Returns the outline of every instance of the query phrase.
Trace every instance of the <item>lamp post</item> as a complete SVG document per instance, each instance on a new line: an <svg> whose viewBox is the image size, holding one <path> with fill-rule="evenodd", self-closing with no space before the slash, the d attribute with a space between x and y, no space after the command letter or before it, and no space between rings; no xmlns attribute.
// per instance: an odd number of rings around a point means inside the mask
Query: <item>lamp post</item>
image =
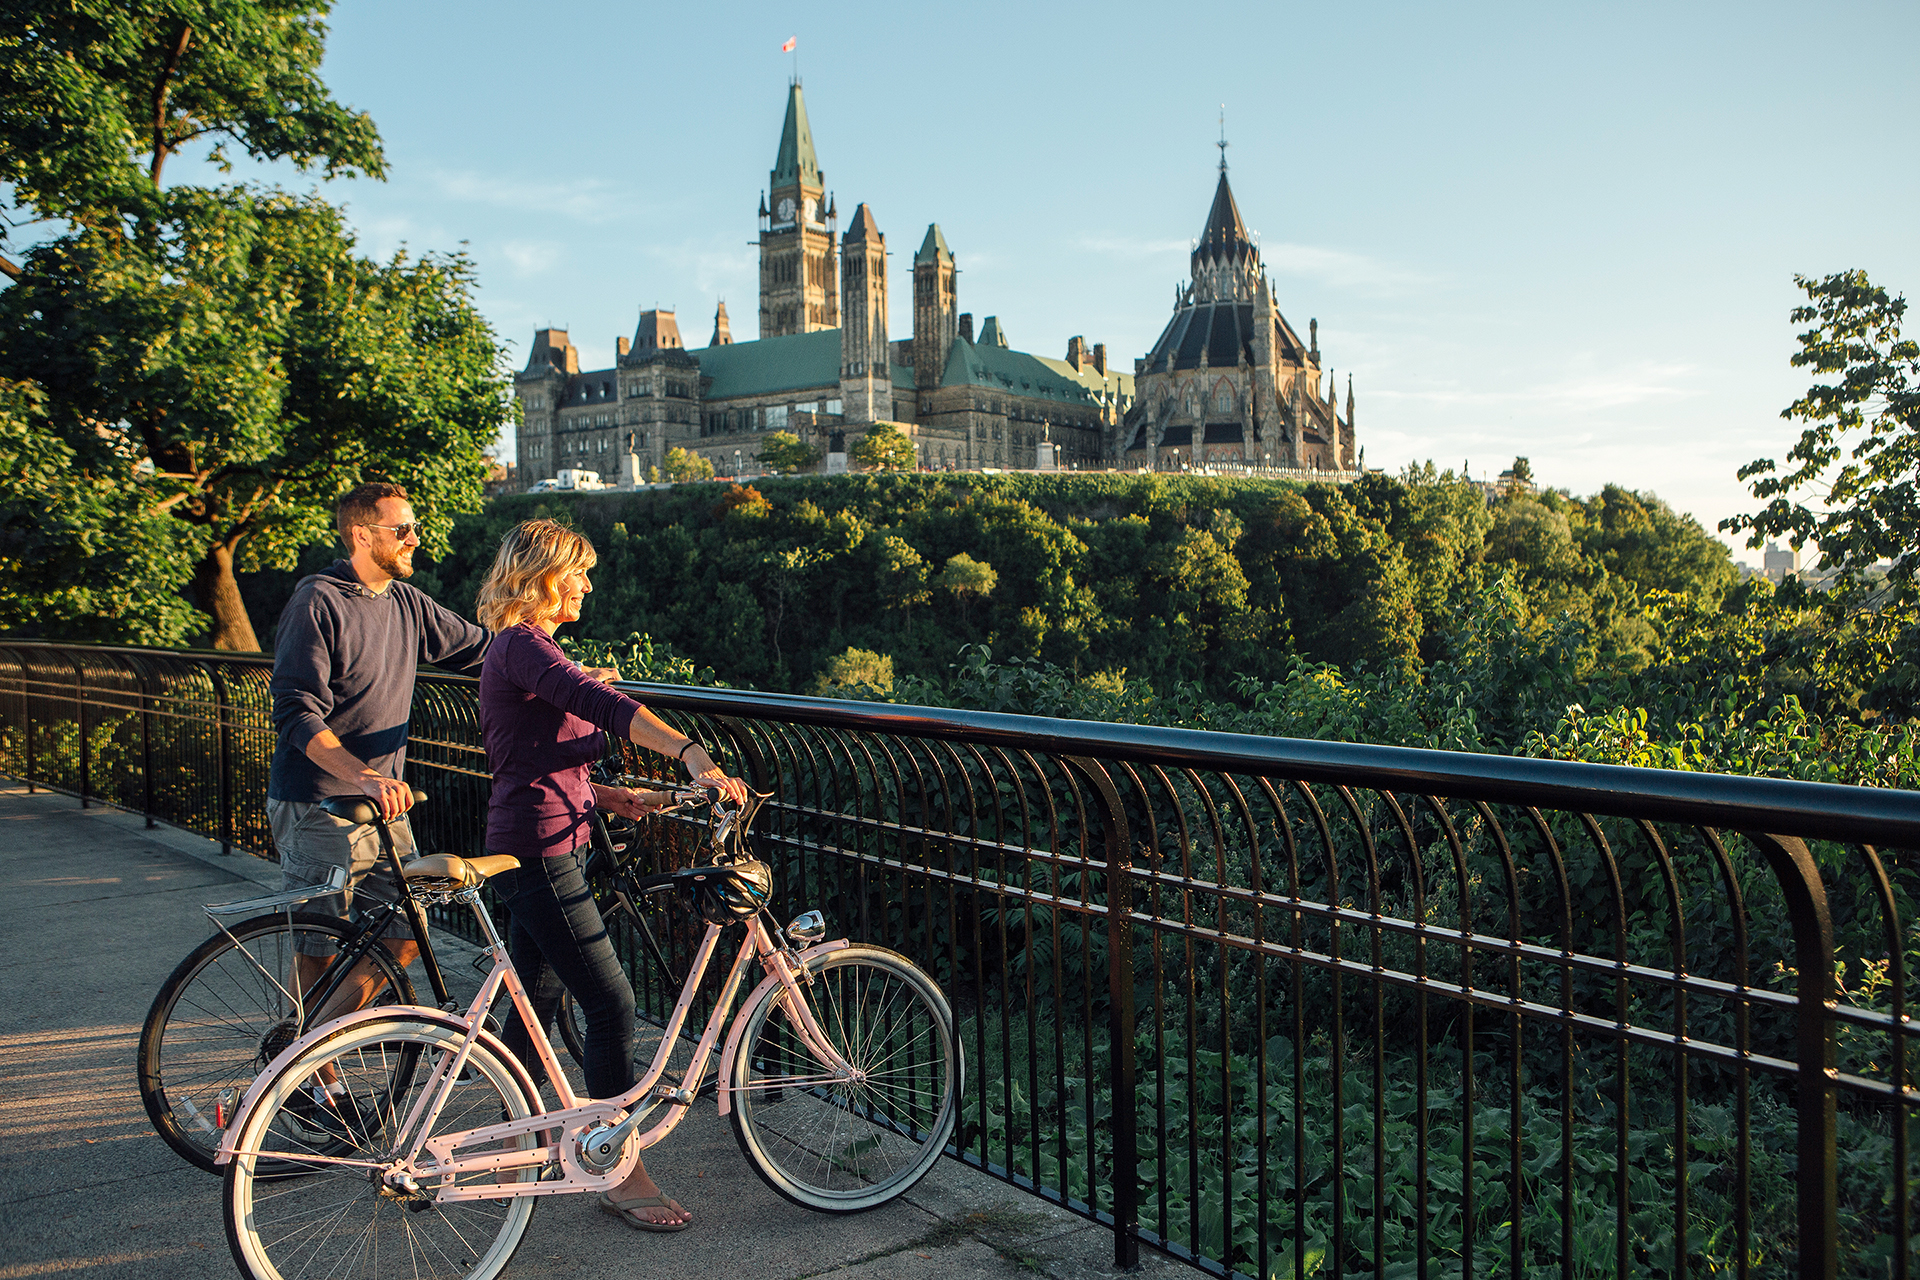
<svg viewBox="0 0 1920 1280"><path fill-rule="evenodd" d="M737 448L733 451L735 459L734 479L737 481L740 477L741 467L742 450Z"/></svg>

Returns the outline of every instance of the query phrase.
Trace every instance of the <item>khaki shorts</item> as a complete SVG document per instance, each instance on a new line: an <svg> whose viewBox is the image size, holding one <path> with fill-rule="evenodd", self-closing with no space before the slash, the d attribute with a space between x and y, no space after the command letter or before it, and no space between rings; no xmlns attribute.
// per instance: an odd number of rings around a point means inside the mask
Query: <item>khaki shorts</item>
<svg viewBox="0 0 1920 1280"><path fill-rule="evenodd" d="M356 896L378 904L399 900L399 886L390 863L385 859L376 827L372 823L356 824L331 816L320 804L268 799L267 810L273 838L281 859L284 889L326 883L333 868L344 867L349 872L346 891L312 898L303 909L350 918ZM387 824L396 852L403 862L413 855L416 846L405 814ZM391 939L411 939L414 935L403 911L387 923L380 936ZM325 943L302 934L298 949L307 954L329 954Z"/></svg>

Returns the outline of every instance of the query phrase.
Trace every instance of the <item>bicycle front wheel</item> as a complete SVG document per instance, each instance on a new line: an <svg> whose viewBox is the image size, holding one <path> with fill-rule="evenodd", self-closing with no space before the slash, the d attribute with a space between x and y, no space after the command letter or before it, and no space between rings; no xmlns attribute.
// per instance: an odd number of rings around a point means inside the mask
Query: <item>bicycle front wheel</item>
<svg viewBox="0 0 1920 1280"><path fill-rule="evenodd" d="M879 1206L906 1191L933 1166L954 1129L964 1070L951 1012L937 985L902 955L878 947L855 946L827 954L808 966L811 978L799 988L816 1025L852 1070L843 1073L822 1062L810 1046L784 988L776 985L744 1013L745 1031L730 1074L732 1125L742 1151L768 1186L792 1202L827 1212L851 1212Z"/></svg>
<svg viewBox="0 0 1920 1280"><path fill-rule="evenodd" d="M527 1229L535 1199L434 1201L444 1181L424 1152L408 1170L411 1180L389 1176L416 1140L531 1115L532 1102L510 1065L483 1044L475 1045L424 1138L417 1127L405 1129L423 1092L437 1081L439 1065L462 1044L459 1030L400 1016L355 1026L303 1054L275 1075L243 1122L226 1175L224 1203L229 1246L243 1274L258 1280L286 1280L307 1276L392 1276L420 1280L491 1280L506 1267ZM537 1170L523 1169L512 1175L469 1175L461 1183L536 1178ZM533 1134L510 1141L509 1148L528 1149L539 1143ZM321 1080L336 1080L345 1092L314 1093Z"/></svg>
<svg viewBox="0 0 1920 1280"><path fill-rule="evenodd" d="M262 1069L305 1030L294 961L295 951L331 960L352 933L347 922L323 913L297 912L255 916L209 938L185 958L164 983L148 1012L139 1041L136 1072L141 1100L156 1131L176 1153L203 1170L217 1172L213 1158L236 1104ZM382 946L368 956L375 977L372 1004L411 1004L416 1002L411 982Z"/></svg>

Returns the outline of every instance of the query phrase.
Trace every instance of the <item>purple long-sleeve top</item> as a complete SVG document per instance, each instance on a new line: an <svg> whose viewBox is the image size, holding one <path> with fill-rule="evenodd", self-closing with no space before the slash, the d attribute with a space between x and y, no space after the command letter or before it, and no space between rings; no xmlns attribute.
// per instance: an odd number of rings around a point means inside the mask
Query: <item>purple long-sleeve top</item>
<svg viewBox="0 0 1920 1280"><path fill-rule="evenodd" d="M487 652L480 679L479 713L483 739L493 776L486 834L488 851L522 857L558 856L588 841L593 801L587 770L606 750L604 730L624 739L640 704L577 669L545 631L525 623L500 630Z"/></svg>

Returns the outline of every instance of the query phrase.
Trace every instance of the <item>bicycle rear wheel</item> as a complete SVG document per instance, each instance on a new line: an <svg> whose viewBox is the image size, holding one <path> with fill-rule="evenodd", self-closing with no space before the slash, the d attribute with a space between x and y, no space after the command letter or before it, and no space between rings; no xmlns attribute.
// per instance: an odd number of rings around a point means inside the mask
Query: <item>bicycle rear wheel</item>
<svg viewBox="0 0 1920 1280"><path fill-rule="evenodd" d="M442 1181L424 1152L412 1168L413 1187L382 1176L420 1134L401 1130L446 1056L459 1049L460 1030L398 1015L351 1027L292 1061L269 1082L235 1138L235 1154L227 1169L224 1200L228 1239L235 1261L252 1280L289 1280L297 1276L393 1276L419 1280L490 1280L506 1267L527 1229L536 1199L435 1202ZM532 1101L514 1068L484 1044L475 1044L427 1137L530 1115ZM329 1069L346 1088L347 1102L314 1103L310 1091L316 1078ZM540 1144L536 1135L523 1135L510 1145L525 1150ZM477 1174L461 1181L492 1183L496 1175ZM512 1176L528 1182L539 1174L527 1168Z"/></svg>
<svg viewBox="0 0 1920 1280"><path fill-rule="evenodd" d="M186 957L163 984L148 1013L139 1040L136 1071L141 1100L156 1131L176 1153L203 1170L217 1172L213 1159L234 1106L266 1064L303 1032L293 964L297 944L307 953L332 958L352 933L351 925L325 913L295 912L253 917L209 938ZM377 976L373 1004L411 1004L416 1001L411 983L383 946L368 955Z"/></svg>
<svg viewBox="0 0 1920 1280"><path fill-rule="evenodd" d="M961 1051L948 1004L935 983L904 957L879 947L855 946L826 954L808 966L812 978L799 988L817 1024L855 1072L851 1078L838 1078L806 1045L782 987L775 985L745 1013L745 1032L730 1074L731 1116L736 1139L751 1164L772 1189L794 1203L826 1212L853 1212L881 1205L907 1190L933 1166L954 1129L963 1079Z"/></svg>

